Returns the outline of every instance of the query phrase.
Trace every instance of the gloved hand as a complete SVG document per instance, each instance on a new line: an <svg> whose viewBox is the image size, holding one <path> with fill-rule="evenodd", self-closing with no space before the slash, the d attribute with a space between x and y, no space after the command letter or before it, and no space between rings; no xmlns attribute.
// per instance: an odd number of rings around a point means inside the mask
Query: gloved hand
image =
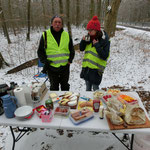
<svg viewBox="0 0 150 150"><path fill-rule="evenodd" d="M50 61L46 60L44 64L43 70L40 72L47 74L47 72L49 68L49 66L52 61Z"/></svg>

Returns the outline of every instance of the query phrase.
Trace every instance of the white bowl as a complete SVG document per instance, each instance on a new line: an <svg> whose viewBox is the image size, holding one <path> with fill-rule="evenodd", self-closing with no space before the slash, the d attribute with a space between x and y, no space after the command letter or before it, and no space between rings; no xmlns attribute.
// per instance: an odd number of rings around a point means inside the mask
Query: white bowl
<svg viewBox="0 0 150 150"><path fill-rule="evenodd" d="M30 106L24 106L17 108L14 113L15 115L18 119L22 119L29 116L33 113L33 108Z"/></svg>

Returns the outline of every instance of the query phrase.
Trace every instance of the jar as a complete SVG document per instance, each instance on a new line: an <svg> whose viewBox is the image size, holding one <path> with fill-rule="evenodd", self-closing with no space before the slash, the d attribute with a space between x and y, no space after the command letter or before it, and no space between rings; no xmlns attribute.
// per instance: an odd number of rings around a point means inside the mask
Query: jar
<svg viewBox="0 0 150 150"><path fill-rule="evenodd" d="M45 105L48 110L49 110L54 108L53 103L54 102L50 99L49 99L45 101Z"/></svg>

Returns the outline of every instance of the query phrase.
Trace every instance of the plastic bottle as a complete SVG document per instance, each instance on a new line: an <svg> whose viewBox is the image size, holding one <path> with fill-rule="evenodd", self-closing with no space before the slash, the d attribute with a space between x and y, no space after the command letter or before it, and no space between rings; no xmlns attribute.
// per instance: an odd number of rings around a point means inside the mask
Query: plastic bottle
<svg viewBox="0 0 150 150"><path fill-rule="evenodd" d="M99 112L100 102L100 100L93 100L93 108L94 112Z"/></svg>

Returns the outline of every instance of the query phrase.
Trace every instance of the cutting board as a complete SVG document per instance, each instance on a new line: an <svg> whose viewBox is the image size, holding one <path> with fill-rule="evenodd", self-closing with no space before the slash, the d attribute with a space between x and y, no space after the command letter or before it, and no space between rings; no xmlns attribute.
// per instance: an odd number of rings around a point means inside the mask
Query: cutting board
<svg viewBox="0 0 150 150"><path fill-rule="evenodd" d="M150 128L150 122L148 118L146 116L146 123L142 125L127 125L127 127L126 127L123 125L115 125L111 123L110 119L106 117L107 119L107 120L110 130L118 130L122 129L120 130L125 129L131 129L144 128Z"/></svg>

